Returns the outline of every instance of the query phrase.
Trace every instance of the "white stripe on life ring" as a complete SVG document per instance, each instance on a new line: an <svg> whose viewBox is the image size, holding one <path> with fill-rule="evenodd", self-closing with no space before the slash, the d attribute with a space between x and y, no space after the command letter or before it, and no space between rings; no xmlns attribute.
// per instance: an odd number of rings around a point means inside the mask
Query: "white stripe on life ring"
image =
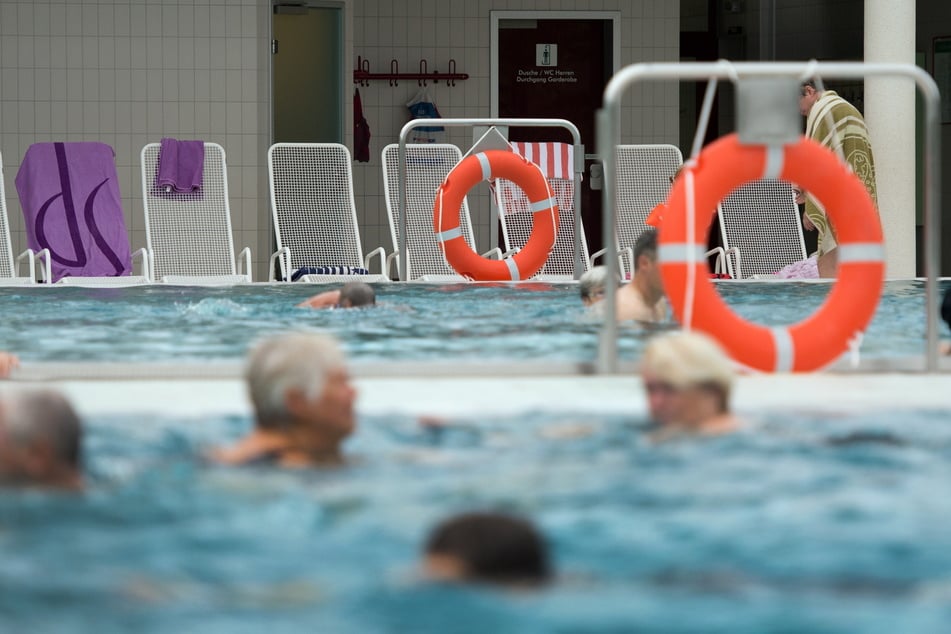
<svg viewBox="0 0 951 634"><path fill-rule="evenodd" d="M475 155L478 160L480 164L482 173L482 180L488 180L491 178L492 172L491 166L488 157L483 153L478 153Z"/></svg>
<svg viewBox="0 0 951 634"><path fill-rule="evenodd" d="M437 241L442 242L446 242L452 239L463 236L461 227L457 227L436 234Z"/></svg>
<svg viewBox="0 0 951 634"><path fill-rule="evenodd" d="M705 247L697 244L677 243L671 244L662 244L658 246L658 259L663 262L676 263L697 263L706 261L706 252Z"/></svg>
<svg viewBox="0 0 951 634"><path fill-rule="evenodd" d="M509 270L511 277L512 281L519 281L520 279L519 271L516 262L511 258L506 258L502 261L504 261Z"/></svg>
<svg viewBox="0 0 951 634"><path fill-rule="evenodd" d="M882 262L885 258L884 246L879 243L850 243L846 244L840 244L838 248L838 263L844 263L869 262Z"/></svg>
<svg viewBox="0 0 951 634"><path fill-rule="evenodd" d="M774 370L776 372L789 372L792 370L795 358L795 351L793 341L788 329L784 327L775 327L770 329L773 338L776 354L776 364Z"/></svg>

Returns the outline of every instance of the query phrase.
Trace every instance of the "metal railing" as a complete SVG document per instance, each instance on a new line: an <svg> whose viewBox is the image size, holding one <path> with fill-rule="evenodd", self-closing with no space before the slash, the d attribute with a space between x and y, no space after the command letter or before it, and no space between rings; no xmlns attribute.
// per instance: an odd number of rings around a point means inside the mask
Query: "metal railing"
<svg viewBox="0 0 951 634"><path fill-rule="evenodd" d="M933 372L938 369L937 282L940 253L940 185L937 176L940 165L940 95L936 84L928 73L915 65L853 62L730 62L722 60L717 62L635 64L624 68L614 75L605 88L602 107L597 117L597 150L604 164L605 176L605 193L603 197L604 237L605 244L612 244L616 223L617 161L614 147L618 144L621 100L626 90L637 82L652 80L710 80L696 138L703 139L700 131L705 129L710 110L707 102L712 102L712 90L717 80L726 79L737 85L744 80L775 77L801 81L821 77L860 79L872 76L903 76L913 80L924 98L925 114L925 129L923 150L923 185L926 292L926 371ZM599 339L597 370L601 373L616 373L618 369L616 306L616 289L607 285L605 318ZM617 262L611 257L606 262L609 279L617 274ZM695 138L694 152L699 152L699 144Z"/></svg>

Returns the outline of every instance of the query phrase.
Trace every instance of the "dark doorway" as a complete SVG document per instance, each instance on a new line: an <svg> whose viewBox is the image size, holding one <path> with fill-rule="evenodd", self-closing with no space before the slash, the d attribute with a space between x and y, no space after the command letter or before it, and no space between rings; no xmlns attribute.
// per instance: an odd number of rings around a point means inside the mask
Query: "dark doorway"
<svg viewBox="0 0 951 634"><path fill-rule="evenodd" d="M575 19L543 17L539 19L501 19L498 23L498 116L505 118L562 118L571 121L579 130L587 154L593 154L595 147L595 114L601 106L604 87L612 75L614 66L614 21L610 19ZM590 251L594 252L602 247L601 190L591 190L589 177L581 183L582 218ZM513 141L551 141L571 143L570 133L560 128L511 128L508 137ZM585 160L586 174L592 161Z"/></svg>

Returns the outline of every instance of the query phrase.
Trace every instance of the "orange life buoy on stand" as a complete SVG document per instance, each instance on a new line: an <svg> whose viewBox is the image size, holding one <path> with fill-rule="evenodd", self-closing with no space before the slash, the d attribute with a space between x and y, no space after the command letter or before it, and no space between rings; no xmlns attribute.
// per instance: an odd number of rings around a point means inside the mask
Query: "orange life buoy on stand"
<svg viewBox="0 0 951 634"><path fill-rule="evenodd" d="M468 156L452 169L436 193L434 213L434 230L447 262L461 275L477 281L522 280L529 278L541 269L554 246L558 219L558 206L547 180L538 166L511 151L489 150ZM533 213L533 227L528 241L517 254L501 260L493 260L480 256L469 247L461 231L459 211L466 195L479 181L501 177L516 183L528 196Z"/></svg>
<svg viewBox="0 0 951 634"><path fill-rule="evenodd" d="M658 254L666 293L677 318L688 328L694 328L715 337L737 361L747 366L765 371L811 371L824 367L847 350L850 339L864 331L874 314L884 285L884 251L881 225L875 206L862 182L829 150L803 136L797 143L781 146L743 145L733 133L714 142L702 151L693 165L688 164L670 192L660 231ZM838 278L820 309L796 325L769 328L742 319L726 304L708 277L705 253L708 231L718 202L741 184L763 178L777 178L797 183L821 201L836 230L839 253Z"/></svg>

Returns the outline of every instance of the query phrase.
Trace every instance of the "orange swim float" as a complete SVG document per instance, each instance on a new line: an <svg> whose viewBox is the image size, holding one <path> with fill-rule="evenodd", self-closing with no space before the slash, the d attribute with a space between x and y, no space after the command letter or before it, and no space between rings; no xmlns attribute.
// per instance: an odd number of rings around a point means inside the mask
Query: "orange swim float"
<svg viewBox="0 0 951 634"><path fill-rule="evenodd" d="M554 246L558 219L558 206L547 180L538 166L511 151L489 150L468 156L452 169L436 193L434 212L434 228L437 239L448 263L461 275L477 281L522 280L529 278L541 269ZM501 260L493 260L480 256L469 247L460 228L460 211L465 195L480 181L501 177L515 183L527 194L533 214L533 227L528 241L517 254Z"/></svg>
<svg viewBox="0 0 951 634"><path fill-rule="evenodd" d="M686 167L671 190L659 235L658 255L665 289L676 316L684 325L714 336L739 363L764 371L814 371L832 362L848 349L849 340L864 331L873 316L882 293L885 269L882 229L876 208L862 182L829 150L803 136L797 143L783 146L743 145L734 133L713 142L700 153L694 166ZM838 277L821 308L803 321L786 327L768 327L746 321L731 310L708 278L705 253L709 228L718 202L739 185L760 178L776 178L798 183L822 202L836 230L839 257Z"/></svg>

